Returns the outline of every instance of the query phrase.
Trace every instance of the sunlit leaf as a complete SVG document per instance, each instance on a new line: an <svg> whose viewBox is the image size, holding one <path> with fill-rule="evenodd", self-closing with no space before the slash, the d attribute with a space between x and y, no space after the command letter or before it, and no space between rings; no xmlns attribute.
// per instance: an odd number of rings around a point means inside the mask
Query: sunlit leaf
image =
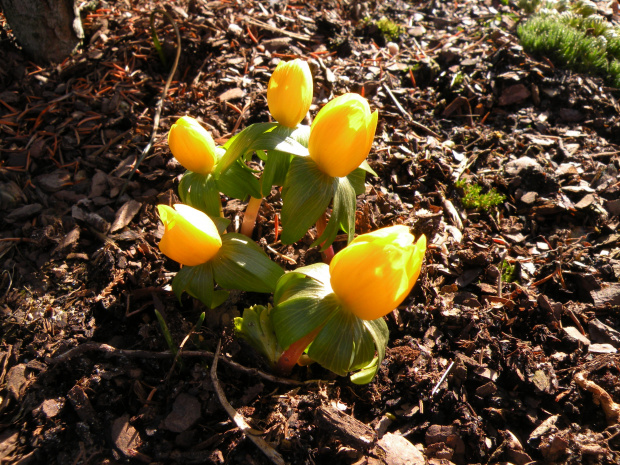
<svg viewBox="0 0 620 465"><path fill-rule="evenodd" d="M281 239L284 244L291 244L302 238L325 211L332 199L334 179L321 171L312 160L307 157L295 157L291 163L282 193L283 203L281 217L283 229Z"/></svg>
<svg viewBox="0 0 620 465"><path fill-rule="evenodd" d="M366 384L372 381L376 374L385 356L385 352L389 337L389 330L383 317L375 320L364 320L364 324L373 339L377 354L371 362L365 367L359 371L351 375L351 381L356 384Z"/></svg>
<svg viewBox="0 0 620 465"><path fill-rule="evenodd" d="M274 291L277 281L284 273L281 267L271 260L257 244L244 235L233 233L229 233L222 236L222 246L215 257L211 260L215 281L225 289L238 289L246 291L270 293Z"/></svg>
<svg viewBox="0 0 620 465"><path fill-rule="evenodd" d="M348 234L348 243L353 239L355 224L356 197L354 189L347 177L341 177L339 178L332 178L334 190L333 198L332 213L323 234L314 241L313 246L322 244L322 251L332 244L340 229Z"/></svg>
<svg viewBox="0 0 620 465"><path fill-rule="evenodd" d="M196 266L185 266L179 270L172 282L172 288L178 300L180 300L182 293L185 292L199 300L208 307L211 308L213 300L214 290L213 270L210 261L204 264Z"/></svg>
<svg viewBox="0 0 620 465"><path fill-rule="evenodd" d="M286 348L307 334L326 323L332 313L338 309L339 303L329 287L314 279L297 273L289 273L282 278L283 281L278 283L278 289L275 295L279 298L274 303L274 309L271 314L275 332L281 347Z"/></svg>
<svg viewBox="0 0 620 465"><path fill-rule="evenodd" d="M181 202L202 211L211 217L216 217L221 216L220 213L221 204L220 199L220 190L216 182L214 177L210 174L205 175L188 171L183 176L179 184L178 192Z"/></svg>
<svg viewBox="0 0 620 465"><path fill-rule="evenodd" d="M217 185L220 191L226 196L244 201L250 196L260 198L260 188L259 181L250 169L239 160L231 164L230 168L221 174L217 181Z"/></svg>
<svg viewBox="0 0 620 465"><path fill-rule="evenodd" d="M282 352L282 350L277 341L270 317L271 307L267 307L260 305L255 305L244 310L242 319L238 317L234 319L235 331L236 335L246 339L257 351L263 355L272 367L276 364Z"/></svg>

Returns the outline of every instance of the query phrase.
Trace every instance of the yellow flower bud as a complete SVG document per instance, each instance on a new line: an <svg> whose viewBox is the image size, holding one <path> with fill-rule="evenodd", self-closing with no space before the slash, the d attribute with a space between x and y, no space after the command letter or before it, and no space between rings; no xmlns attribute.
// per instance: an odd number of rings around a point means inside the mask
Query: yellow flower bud
<svg viewBox="0 0 620 465"><path fill-rule="evenodd" d="M299 59L295 59L288 62L281 61L277 66L270 79L267 91L267 100L270 113L281 125L294 128L303 120L311 105L313 93L313 86L312 75L308 63Z"/></svg>
<svg viewBox="0 0 620 465"><path fill-rule="evenodd" d="M366 99L355 93L347 93L328 102L319 112L312 123L308 147L310 156L322 171L333 177L344 177L357 168L369 154L377 126L378 114L377 110L371 114L369 105Z"/></svg>
<svg viewBox="0 0 620 465"><path fill-rule="evenodd" d="M426 247L426 238L423 234L415 244L414 239L407 226L397 225L358 236L346 247L336 254L330 264L331 284L333 290L343 306L361 319L372 320L382 317L396 308L409 294L419 275Z"/></svg>
<svg viewBox="0 0 620 465"><path fill-rule="evenodd" d="M216 255L222 244L222 240L214 223L209 216L199 210L184 204L175 204L174 209L165 205L157 205L160 218L165 227L165 232L159 244L160 250L168 257L186 266L196 266L207 262Z"/></svg>
<svg viewBox="0 0 620 465"><path fill-rule="evenodd" d="M202 174L210 174L216 161L216 147L213 139L209 132L204 128L200 124L196 119L187 116L183 116L176 121L171 128L168 135L168 142L171 152L181 165L190 171Z"/></svg>

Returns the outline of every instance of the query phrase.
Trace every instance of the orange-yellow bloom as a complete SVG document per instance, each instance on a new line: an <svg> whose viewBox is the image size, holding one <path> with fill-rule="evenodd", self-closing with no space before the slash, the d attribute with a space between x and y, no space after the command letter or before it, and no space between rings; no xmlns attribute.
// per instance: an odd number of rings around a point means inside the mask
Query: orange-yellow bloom
<svg viewBox="0 0 620 465"><path fill-rule="evenodd" d="M407 226L398 225L385 228L356 237L349 245L336 254L330 264L331 285L334 292L344 307L361 319L372 320L382 317L396 308L409 294L419 275L426 247L426 238L423 234L416 243Z"/></svg>
<svg viewBox="0 0 620 465"><path fill-rule="evenodd" d="M160 218L165 227L165 232L159 244L160 250L168 257L186 266L195 266L205 263L215 256L222 245L222 241L214 222L203 212L187 205L175 203L174 208L164 205L157 205Z"/></svg>
<svg viewBox="0 0 620 465"><path fill-rule="evenodd" d="M313 86L312 75L308 63L299 59L295 59L288 62L281 61L277 66L270 79L267 91L267 100L270 113L280 124L294 129L303 119L311 106L313 92Z"/></svg>
<svg viewBox="0 0 620 465"><path fill-rule="evenodd" d="M341 177L346 176L360 165L370 152L376 129L378 117L378 112L371 113L369 105L366 99L355 93L347 93L328 102L319 112L313 122L309 138L309 155L323 172L333 177Z"/></svg>
<svg viewBox="0 0 620 465"><path fill-rule="evenodd" d="M213 139L209 132L195 119L187 116L183 116L176 121L171 128L168 135L168 142L171 152L181 165L190 171L202 174L210 174L216 161L216 147Z"/></svg>

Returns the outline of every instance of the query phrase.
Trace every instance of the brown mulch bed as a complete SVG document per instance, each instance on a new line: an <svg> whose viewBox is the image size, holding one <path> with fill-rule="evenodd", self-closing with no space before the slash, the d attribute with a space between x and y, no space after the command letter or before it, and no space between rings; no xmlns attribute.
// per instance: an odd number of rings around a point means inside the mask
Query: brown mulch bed
<svg viewBox="0 0 620 465"><path fill-rule="evenodd" d="M168 74L152 45L148 23L153 1L100 1L82 17L87 36L83 48L60 65L37 66L22 55L0 15L0 413L0 462L10 464L149 463L274 464L227 415L216 392L219 385L231 405L286 463L373 464L619 463L620 459L620 365L620 271L619 92L597 78L573 74L524 53L514 33L521 12L498 1L442 2L206 2L166 2L181 31L183 48L178 68L165 100L154 147L127 181L151 135L155 109ZM369 178L366 194L358 198L357 233L399 223L427 236L430 243L420 281L402 306L386 318L391 331L387 357L373 383L360 387L317 366L298 367L290 380L277 379L247 345L235 338L230 324L248 305L268 302L268 295L235 293L224 306L209 312L199 334L188 337L204 308L188 296L177 302L169 285L179 266L159 253L157 244L162 232L155 206L174 201L182 169L166 147L166 132L177 117L188 114L201 120L220 144L251 123L267 121L266 84L278 60L299 56L310 61L315 81L313 114L329 99L344 92L361 92L379 112L379 126L369 161L379 178ZM309 237L290 247L275 241L280 195L276 190L262 208L254 238L287 270L321 260ZM495 189L507 198L490 210L463 208L461 181ZM173 361L153 310L159 310L184 354ZM376 24L383 16L401 26L396 54ZM158 32L170 62L175 53L173 28L158 17ZM244 211L241 202L224 199L224 212L237 229ZM217 384L210 372L215 348L222 341ZM602 1L599 13L617 20Z"/></svg>

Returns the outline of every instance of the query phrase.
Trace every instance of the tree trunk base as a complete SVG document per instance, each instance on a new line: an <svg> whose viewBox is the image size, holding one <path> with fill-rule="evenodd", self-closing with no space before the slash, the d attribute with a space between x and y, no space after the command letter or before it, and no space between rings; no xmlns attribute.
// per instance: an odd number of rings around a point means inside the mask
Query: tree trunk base
<svg viewBox="0 0 620 465"><path fill-rule="evenodd" d="M77 7L73 0L0 0L0 5L17 41L26 53L37 63L60 62L70 55L84 36Z"/></svg>

